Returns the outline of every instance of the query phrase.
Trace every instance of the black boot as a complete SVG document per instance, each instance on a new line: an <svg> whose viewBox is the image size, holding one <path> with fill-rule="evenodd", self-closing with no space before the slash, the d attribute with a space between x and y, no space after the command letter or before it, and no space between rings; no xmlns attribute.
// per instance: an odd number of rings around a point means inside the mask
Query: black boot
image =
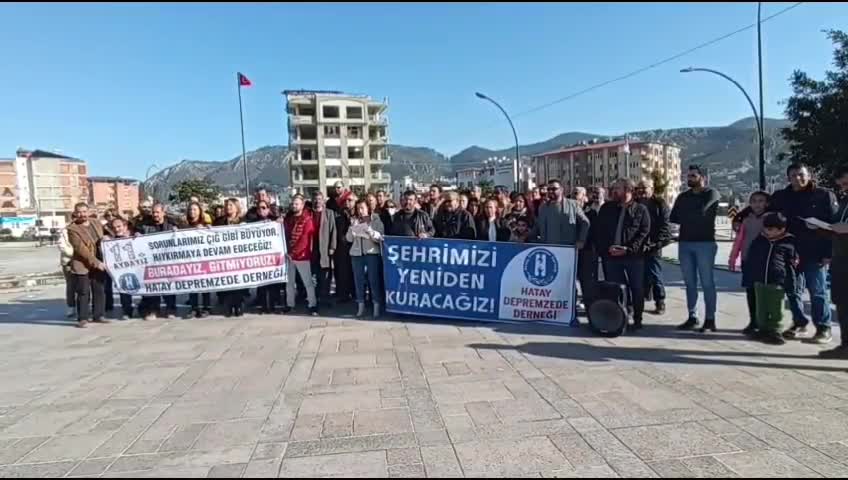
<svg viewBox="0 0 848 480"><path fill-rule="evenodd" d="M666 311L665 301L657 301L656 304L656 308L655 313L658 315L663 315Z"/></svg>
<svg viewBox="0 0 848 480"><path fill-rule="evenodd" d="M685 331L696 330L699 323L697 317L688 317L687 321L677 327L677 330Z"/></svg>
<svg viewBox="0 0 848 480"><path fill-rule="evenodd" d="M758 328L756 324L757 323L751 322L746 328L742 330L742 333L747 336L752 338L756 336L758 332Z"/></svg>
<svg viewBox="0 0 848 480"><path fill-rule="evenodd" d="M715 319L705 319L705 321L701 329L700 328L700 333L704 333L708 331L710 331L714 333L717 332L716 324Z"/></svg>

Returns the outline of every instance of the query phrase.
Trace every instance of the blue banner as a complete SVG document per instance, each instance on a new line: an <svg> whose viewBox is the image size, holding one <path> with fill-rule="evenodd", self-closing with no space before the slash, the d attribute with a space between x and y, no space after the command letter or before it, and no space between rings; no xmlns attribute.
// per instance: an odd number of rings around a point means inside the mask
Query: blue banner
<svg viewBox="0 0 848 480"><path fill-rule="evenodd" d="M386 291L386 311L396 313L481 321L544 322L569 323L575 316L575 296L576 252L573 247L530 244L443 239L422 239L388 236L383 243L384 274Z"/></svg>

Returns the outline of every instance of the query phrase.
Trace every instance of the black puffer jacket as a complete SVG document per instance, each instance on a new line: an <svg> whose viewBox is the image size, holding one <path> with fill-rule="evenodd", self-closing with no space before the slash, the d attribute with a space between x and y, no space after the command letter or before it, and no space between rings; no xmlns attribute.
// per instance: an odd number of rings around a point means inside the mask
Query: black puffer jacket
<svg viewBox="0 0 848 480"><path fill-rule="evenodd" d="M834 222L838 209L838 203L836 197L832 191L817 186L812 181L806 189L796 192L790 186L773 194L769 207L769 211L776 211L785 215L789 223L788 232L795 236L796 246L801 263L805 265L821 263L824 258L831 258L832 250L831 238L815 230L808 228L803 219L811 217L830 223Z"/></svg>
<svg viewBox="0 0 848 480"><path fill-rule="evenodd" d="M464 209L458 208L457 210L449 211L442 209L438 212L433 220L433 224L435 229L435 236L439 238L462 239L473 240L477 238L475 222L471 214Z"/></svg>
<svg viewBox="0 0 848 480"><path fill-rule="evenodd" d="M669 219L670 211L665 201L659 197L652 197L640 201L648 210L651 222L651 227L648 239L645 243L645 252L649 255L658 256L663 248L671 243L672 236L669 224Z"/></svg>
<svg viewBox="0 0 848 480"><path fill-rule="evenodd" d="M622 207L618 202L608 202L603 205L598 213L596 227L593 231L593 237L597 253L602 256L609 256L609 248L617 244L627 248L627 255L644 255L644 244L648 239L651 228L651 219L647 207L636 201L631 201L625 208L625 213L622 228L621 242L616 242L615 236Z"/></svg>
<svg viewBox="0 0 848 480"><path fill-rule="evenodd" d="M796 274L794 269L798 259L796 250L795 237L789 233L776 240L771 241L763 235L758 236L751 245L742 268L743 272L742 285L747 288L753 288L756 282L783 287L786 291L794 291Z"/></svg>

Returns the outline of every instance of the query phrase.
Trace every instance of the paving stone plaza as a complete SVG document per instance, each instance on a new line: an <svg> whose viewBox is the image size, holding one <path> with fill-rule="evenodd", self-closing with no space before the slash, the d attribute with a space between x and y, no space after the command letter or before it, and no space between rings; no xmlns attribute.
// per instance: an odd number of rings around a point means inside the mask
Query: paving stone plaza
<svg viewBox="0 0 848 480"><path fill-rule="evenodd" d="M818 360L819 347L798 342L775 348L747 340L736 332L747 323L744 295L734 274L719 272L719 332L714 334L678 333L672 327L685 318L682 284L676 267L668 266L669 313L661 318L646 316L647 329L637 335L605 340L584 330L526 325L457 323L410 317L356 322L347 308L322 312L322 317L249 315L241 319L126 321L79 330L64 318L63 286L0 294L0 477L278 477L449 477L506 476L529 477L807 477L848 476L848 362Z"/></svg>

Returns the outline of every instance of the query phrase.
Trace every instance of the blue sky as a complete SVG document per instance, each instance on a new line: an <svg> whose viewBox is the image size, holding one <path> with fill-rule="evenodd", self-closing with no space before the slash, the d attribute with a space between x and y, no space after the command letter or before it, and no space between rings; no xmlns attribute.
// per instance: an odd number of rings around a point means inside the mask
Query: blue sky
<svg viewBox="0 0 848 480"><path fill-rule="evenodd" d="M12 157L17 147L56 149L89 161L94 174L143 177L148 165L168 166L182 159L226 160L241 153L235 71L243 71L255 84L243 92L247 149L287 142L281 90L298 88L337 89L389 98L392 143L433 147L448 155L474 144L492 148L509 147L512 133L493 107L473 97L475 89L487 93L515 114L652 63L756 21L755 3L523 4L241 4L0 5L5 40L0 45L0 105L0 157ZM724 125L750 114L749 107L730 84L708 74L678 74L679 69L690 65L712 67L732 75L756 96L756 31L751 29L660 67L515 120L521 143L540 141L566 131L615 134L652 128ZM766 116L782 116L782 102L790 93L787 79L796 67L818 77L831 65L832 46L820 30L848 25L848 3L804 4L764 24ZM764 17L790 5L765 4Z"/></svg>

